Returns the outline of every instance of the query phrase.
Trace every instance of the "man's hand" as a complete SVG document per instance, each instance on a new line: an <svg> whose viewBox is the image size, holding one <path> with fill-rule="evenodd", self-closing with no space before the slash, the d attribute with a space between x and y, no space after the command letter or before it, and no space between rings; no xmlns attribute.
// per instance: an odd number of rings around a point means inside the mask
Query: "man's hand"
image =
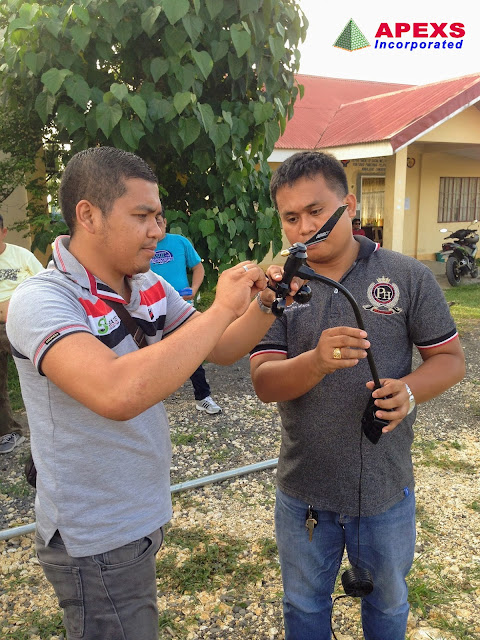
<svg viewBox="0 0 480 640"><path fill-rule="evenodd" d="M229 310L237 318L241 316L247 309L253 297L258 293L264 290L267 285L267 280L263 271L255 264L249 261L244 261L233 267L222 272L217 283L215 300L212 306L221 306Z"/></svg>
<svg viewBox="0 0 480 640"><path fill-rule="evenodd" d="M382 388L374 390L374 381L366 383L367 388L373 392L372 396L375 400L375 404L378 409L374 414L379 418L389 421L389 425L382 429L382 433L387 433L393 431L406 416L410 408L410 404L409 395L404 381L396 379L381 379Z"/></svg>
<svg viewBox="0 0 480 640"><path fill-rule="evenodd" d="M267 270L266 274L268 278L269 282L271 286L275 287L276 284L280 283L283 277L283 267L276 265L271 265ZM297 293L301 286L307 282L295 276L292 280L290 284L290 295L286 299L287 306L291 304L293 300L293 296ZM276 298L272 291L271 301L269 304ZM267 300L263 300L263 296L262 295L262 300L265 304Z"/></svg>
<svg viewBox="0 0 480 640"><path fill-rule="evenodd" d="M333 327L323 331L317 345L313 351L314 355L313 363L316 368L316 375L323 376L329 374L339 369L354 367L360 360L367 357L367 350L370 346L370 342L366 339L367 333L359 328L347 327Z"/></svg>

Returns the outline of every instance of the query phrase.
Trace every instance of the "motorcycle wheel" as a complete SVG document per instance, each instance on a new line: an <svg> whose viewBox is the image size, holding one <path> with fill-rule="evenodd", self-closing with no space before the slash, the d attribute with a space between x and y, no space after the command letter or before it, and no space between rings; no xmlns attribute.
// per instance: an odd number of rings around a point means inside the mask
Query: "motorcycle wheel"
<svg viewBox="0 0 480 640"><path fill-rule="evenodd" d="M470 273L471 277L472 278L477 278L478 276L479 270L477 265Z"/></svg>
<svg viewBox="0 0 480 640"><path fill-rule="evenodd" d="M447 261L446 266L446 273L447 279L450 285L454 287L459 285L461 280L461 272L458 261L454 256L450 256Z"/></svg>

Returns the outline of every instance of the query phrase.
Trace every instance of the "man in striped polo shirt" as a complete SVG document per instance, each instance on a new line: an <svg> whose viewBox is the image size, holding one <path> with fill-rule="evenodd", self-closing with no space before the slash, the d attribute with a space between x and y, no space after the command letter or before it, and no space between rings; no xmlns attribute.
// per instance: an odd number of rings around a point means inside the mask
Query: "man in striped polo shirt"
<svg viewBox="0 0 480 640"><path fill-rule="evenodd" d="M156 221L162 210L156 176L140 157L113 148L101 147L78 152L66 166L60 188L60 206L71 235L56 239L53 256L54 268L31 278L17 288L10 303L7 330L19 375L30 426L32 454L37 468L36 539L38 559L63 608L68 638L115 640L158 640L158 622L155 557L164 537L162 527L172 515L169 475L171 448L167 418L162 400L182 385L205 359L228 365L247 353L272 325L272 318L252 296L259 295L264 306L272 303L273 291L267 290L264 272L248 261L223 272L218 282L215 300L210 309L201 315L159 276L149 269L161 231ZM122 303L146 336L147 347L140 349L110 303Z"/></svg>

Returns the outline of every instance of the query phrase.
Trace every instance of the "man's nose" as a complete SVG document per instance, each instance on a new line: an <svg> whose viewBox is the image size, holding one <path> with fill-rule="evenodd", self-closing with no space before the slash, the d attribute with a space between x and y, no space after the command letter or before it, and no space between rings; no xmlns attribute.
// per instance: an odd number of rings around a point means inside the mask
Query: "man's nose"
<svg viewBox="0 0 480 640"><path fill-rule="evenodd" d="M306 216L301 218L300 231L302 235L312 235L318 229L312 216Z"/></svg>

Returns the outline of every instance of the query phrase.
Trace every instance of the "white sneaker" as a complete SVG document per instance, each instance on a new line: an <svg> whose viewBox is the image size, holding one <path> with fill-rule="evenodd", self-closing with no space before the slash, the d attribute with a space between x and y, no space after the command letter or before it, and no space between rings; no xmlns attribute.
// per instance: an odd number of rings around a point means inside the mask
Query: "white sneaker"
<svg viewBox="0 0 480 640"><path fill-rule="evenodd" d="M15 447L19 445L25 441L25 437L17 433L11 433L5 435L0 438L0 453L10 453Z"/></svg>
<svg viewBox="0 0 480 640"><path fill-rule="evenodd" d="M201 401L197 401L196 405L196 409L200 411L204 411L208 414L216 414L221 412L223 410L215 402L211 397L212 396L208 396Z"/></svg>

